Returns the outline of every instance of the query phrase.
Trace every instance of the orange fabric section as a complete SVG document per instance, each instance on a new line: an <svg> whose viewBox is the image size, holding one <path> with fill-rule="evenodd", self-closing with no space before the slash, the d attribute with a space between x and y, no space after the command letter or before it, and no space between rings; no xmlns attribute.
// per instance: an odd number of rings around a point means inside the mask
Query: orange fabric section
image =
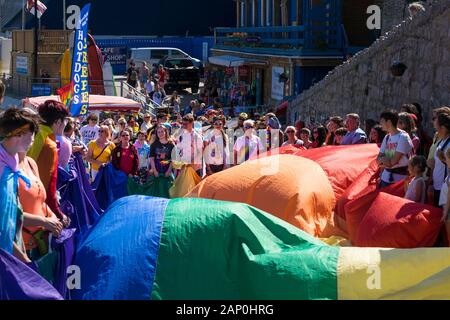
<svg viewBox="0 0 450 320"><path fill-rule="evenodd" d="M308 159L291 155L277 155L247 162L206 178L187 196L247 203L272 214L300 228L308 233L317 237L329 237L335 235L346 235L335 224L333 210L335 203L334 193L326 174L318 164Z"/></svg>
<svg viewBox="0 0 450 320"><path fill-rule="evenodd" d="M380 192L376 197L360 224L354 244L359 247L409 248L428 247L432 247L435 243L440 230L442 226L442 209L431 206L418 203L402 198L382 192Z"/></svg>
<svg viewBox="0 0 450 320"><path fill-rule="evenodd" d="M328 177L335 194L336 199L339 200L346 190L377 156L379 152L379 147L375 144L360 144L362 145L340 146L331 146L306 150L299 149L292 146L287 146L271 152L274 154L277 150L279 154L291 154L307 158L314 161L319 164L326 173ZM270 155L266 152L265 156Z"/></svg>

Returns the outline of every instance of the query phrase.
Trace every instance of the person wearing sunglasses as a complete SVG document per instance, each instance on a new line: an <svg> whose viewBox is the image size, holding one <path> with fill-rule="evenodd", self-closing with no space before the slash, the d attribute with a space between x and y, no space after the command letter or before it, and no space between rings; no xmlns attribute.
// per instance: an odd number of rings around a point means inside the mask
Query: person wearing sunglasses
<svg viewBox="0 0 450 320"><path fill-rule="evenodd" d="M303 146L304 144L302 140L298 139L296 136L296 130L294 126L288 126L285 131L285 133L287 136L287 141L286 141L282 144L283 148L285 146L292 145L298 148L304 147Z"/></svg>
<svg viewBox="0 0 450 320"><path fill-rule="evenodd" d="M99 137L95 140L91 141L88 146L88 153L86 159L91 165L91 181L95 180L96 177L100 168L106 165L111 161L112 153L115 148L115 144L110 141L110 131L108 126L104 125L99 128Z"/></svg>
<svg viewBox="0 0 450 320"><path fill-rule="evenodd" d="M98 116L95 114L90 114L87 119L88 123L87 125L83 126L80 130L81 137L84 144L87 145L93 140L96 140L98 137L98 131L100 127L97 124L98 120Z"/></svg>
<svg viewBox="0 0 450 320"><path fill-rule="evenodd" d="M233 151L234 151L234 164L240 164L248 160L254 159L258 157L262 153L266 151L260 138L254 134L254 130L255 124L253 120L247 120L243 122L244 135L238 138L235 143Z"/></svg>
<svg viewBox="0 0 450 320"><path fill-rule="evenodd" d="M225 118L222 116L218 116L213 119L213 129L205 136L204 141L204 156L206 167L207 176L224 170L228 168L230 163L229 156L230 156L229 147L229 140L224 130L225 123Z"/></svg>
<svg viewBox="0 0 450 320"><path fill-rule="evenodd" d="M137 140L135 141L134 146L137 150L139 158L139 176L141 180L142 183L145 183L147 180L149 170L150 160L150 147L146 140L146 132L142 131L140 131L137 136Z"/></svg>
<svg viewBox="0 0 450 320"><path fill-rule="evenodd" d="M139 158L138 153L135 147L130 142L132 135L132 130L128 128L121 132L120 138L121 142L113 151L112 156L112 163L114 167L118 170L120 170L130 177L138 175L139 162Z"/></svg>
<svg viewBox="0 0 450 320"><path fill-rule="evenodd" d="M151 115L150 113L146 113L144 116L144 121L141 125L140 130L142 132L146 132L153 126L152 121L153 120Z"/></svg>
<svg viewBox="0 0 450 320"><path fill-rule="evenodd" d="M327 133L325 127L320 125L321 126L318 126L313 129L312 140L311 148L318 148L322 147L326 145L326 137Z"/></svg>

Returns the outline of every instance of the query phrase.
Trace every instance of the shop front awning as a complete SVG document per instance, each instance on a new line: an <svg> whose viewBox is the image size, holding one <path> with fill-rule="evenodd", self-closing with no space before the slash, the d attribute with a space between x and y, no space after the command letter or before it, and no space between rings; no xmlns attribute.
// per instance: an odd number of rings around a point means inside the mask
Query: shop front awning
<svg viewBox="0 0 450 320"><path fill-rule="evenodd" d="M226 67L237 67L245 65L256 65L263 66L267 65L267 62L263 60L254 59L248 58L244 58L236 56L228 55L223 55L221 56L217 56L209 57L209 63Z"/></svg>

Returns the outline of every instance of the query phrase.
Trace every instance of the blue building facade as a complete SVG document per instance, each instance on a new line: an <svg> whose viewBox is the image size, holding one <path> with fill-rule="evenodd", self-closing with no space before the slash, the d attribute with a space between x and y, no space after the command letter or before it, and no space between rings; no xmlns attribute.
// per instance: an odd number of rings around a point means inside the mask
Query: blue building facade
<svg viewBox="0 0 450 320"><path fill-rule="evenodd" d="M253 104L281 111L287 106L285 102L307 89L314 83L320 80L337 65L343 62L347 55L354 49L350 43L343 16L347 17L365 16L366 4L370 4L374 1L366 0L345 0L237 0L234 2L230 1L230 5L236 8L236 23L234 28L219 27L215 29L215 41L210 60L211 68L220 73L221 68L225 68L227 73L231 75L231 68L235 68L233 81L237 82L237 87L244 87L246 80L251 99L234 101L232 92L237 91L228 83L224 96L231 92L231 101L236 104L244 103L249 106ZM365 24L349 25L353 33L357 28L364 34ZM241 81L239 73L247 74L247 78ZM360 46L358 50L370 44L369 40ZM239 70L248 69L244 73Z"/></svg>

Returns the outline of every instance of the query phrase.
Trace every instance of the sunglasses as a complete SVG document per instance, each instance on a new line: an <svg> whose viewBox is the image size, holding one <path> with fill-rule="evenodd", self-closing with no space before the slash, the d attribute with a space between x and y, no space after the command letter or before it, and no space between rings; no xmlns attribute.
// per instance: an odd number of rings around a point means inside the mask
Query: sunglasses
<svg viewBox="0 0 450 320"><path fill-rule="evenodd" d="M286 131L286 133L295 133L295 131L289 130L290 131Z"/></svg>
<svg viewBox="0 0 450 320"><path fill-rule="evenodd" d="M218 122L213 124L216 126L220 126L224 125L220 122Z"/></svg>
<svg viewBox="0 0 450 320"><path fill-rule="evenodd" d="M244 129L253 129L253 126L245 126Z"/></svg>

